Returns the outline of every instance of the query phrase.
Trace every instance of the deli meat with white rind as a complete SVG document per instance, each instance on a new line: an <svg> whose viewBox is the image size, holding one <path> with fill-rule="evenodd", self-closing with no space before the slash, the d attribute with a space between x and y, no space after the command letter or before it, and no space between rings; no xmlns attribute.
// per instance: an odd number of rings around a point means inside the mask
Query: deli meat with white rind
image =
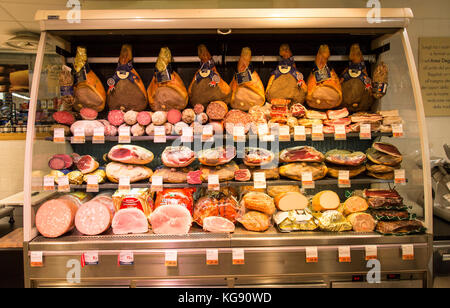
<svg viewBox="0 0 450 308"><path fill-rule="evenodd" d="M126 208L120 210L114 215L111 226L114 234L133 234L144 233L148 232L148 221L145 215L142 210L135 208Z"/></svg>
<svg viewBox="0 0 450 308"><path fill-rule="evenodd" d="M40 206L36 214L35 223L38 230L44 237L55 238L61 236L74 228L74 223L75 217L78 207L75 202L65 199L53 199L48 201L47 201Z"/></svg>
<svg viewBox="0 0 450 308"><path fill-rule="evenodd" d="M326 111L327 116L329 120L339 119L348 117L349 113L348 109L344 107L344 108L336 110L330 110Z"/></svg>
<svg viewBox="0 0 450 308"><path fill-rule="evenodd" d="M401 158L402 156L402 155L397 148L393 145L388 143L380 142L377 142L373 143L372 147L378 151L389 155Z"/></svg>
<svg viewBox="0 0 450 308"><path fill-rule="evenodd" d="M261 148L254 148L248 147L250 148L245 148L243 161L245 165L250 166L260 166L265 165L273 161L274 157L274 153L268 150Z"/></svg>
<svg viewBox="0 0 450 308"><path fill-rule="evenodd" d="M164 165L171 168L186 167L190 165L195 159L195 154L190 148L183 146L172 146L166 147L161 155L161 159Z"/></svg>
<svg viewBox="0 0 450 308"><path fill-rule="evenodd" d="M322 162L325 160L325 156L314 148L309 146L299 146L285 149L280 152L280 161L289 163L294 162Z"/></svg>
<svg viewBox="0 0 450 308"><path fill-rule="evenodd" d="M151 169L147 167L139 165L133 165L125 164L114 162L109 162L106 167L105 170L108 180L114 183L118 183L121 176L122 177L130 177L130 183L132 183L147 179L151 177L153 173Z"/></svg>
<svg viewBox="0 0 450 308"><path fill-rule="evenodd" d="M81 120L73 123L70 128L71 133L74 135L76 129L84 129L84 134L86 137L93 136L95 127L96 128L103 128L104 126L100 121L94 120Z"/></svg>
<svg viewBox="0 0 450 308"><path fill-rule="evenodd" d="M346 126L351 124L351 119L349 118L339 118L341 119L325 120L324 119L323 124L329 126L341 125L345 125Z"/></svg>
<svg viewBox="0 0 450 308"><path fill-rule="evenodd" d="M176 235L183 235L188 233L192 224L192 217L189 211L184 206L176 205L171 205L169 204L160 206L151 214L149 219L152 229L155 234Z"/></svg>
<svg viewBox="0 0 450 308"><path fill-rule="evenodd" d="M203 219L203 230L206 231L214 233L230 233L234 232L235 228L235 227L234 223L227 219L223 217L217 216L211 216Z"/></svg>
<svg viewBox="0 0 450 308"><path fill-rule="evenodd" d="M198 158L201 164L209 166L216 166L225 164L232 160L236 155L236 148L233 146L229 146L225 147L220 147L209 149L203 150L198 153Z"/></svg>
<svg viewBox="0 0 450 308"><path fill-rule="evenodd" d="M105 196L100 196L104 200L100 201L96 198L95 198L84 204L80 206L76 214L75 221L75 225L78 231L83 234L88 235L97 235L102 233L108 230L112 222L113 214L110 209L113 207L113 203L112 198L109 198L110 202L109 206L104 203Z"/></svg>
<svg viewBox="0 0 450 308"><path fill-rule="evenodd" d="M137 146L133 145L116 145L110 149L108 154L108 158L113 161L130 164L137 164L144 165L149 163L153 160L154 156L152 152L142 147Z"/></svg>

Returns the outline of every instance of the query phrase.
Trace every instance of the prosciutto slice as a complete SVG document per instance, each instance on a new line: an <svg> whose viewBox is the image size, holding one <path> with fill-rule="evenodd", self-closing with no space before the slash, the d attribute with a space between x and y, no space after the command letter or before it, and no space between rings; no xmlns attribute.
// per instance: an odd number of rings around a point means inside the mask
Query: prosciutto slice
<svg viewBox="0 0 450 308"><path fill-rule="evenodd" d="M211 216L203 219L203 230L206 231L214 233L230 233L234 232L235 228L235 227L234 223L227 219L223 217L217 216Z"/></svg>
<svg viewBox="0 0 450 308"><path fill-rule="evenodd" d="M127 209L122 209L117 212L114 216L112 223L112 229L114 234L127 234L146 233L148 230L148 221L145 215L142 210L135 208L125 208Z"/></svg>
<svg viewBox="0 0 450 308"><path fill-rule="evenodd" d="M314 148L309 146L299 146L296 147L285 149L280 152L280 161L289 163L294 162L322 162L325 160L325 156Z"/></svg>
<svg viewBox="0 0 450 308"><path fill-rule="evenodd" d="M155 234L178 235L183 235L188 233L192 224L192 217L189 211L184 206L167 204L158 207L150 216L150 223Z"/></svg>
<svg viewBox="0 0 450 308"><path fill-rule="evenodd" d="M183 146L178 146L174 147L166 147L161 155L161 159L164 165L171 168L186 167L190 165L195 159L195 154L190 148Z"/></svg>

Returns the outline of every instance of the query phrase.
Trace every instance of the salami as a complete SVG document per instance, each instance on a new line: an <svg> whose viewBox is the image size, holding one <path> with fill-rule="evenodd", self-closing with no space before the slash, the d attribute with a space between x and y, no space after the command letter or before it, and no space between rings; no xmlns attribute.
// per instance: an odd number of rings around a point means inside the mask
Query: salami
<svg viewBox="0 0 450 308"><path fill-rule="evenodd" d="M68 125L72 125L75 121L74 115L70 112L66 111L58 111L54 113L53 113L52 117L57 123L62 124Z"/></svg>
<svg viewBox="0 0 450 308"><path fill-rule="evenodd" d="M95 127L96 128L100 128L105 126L100 122L96 120L79 120L81 121L77 121L71 125L70 129L72 133L73 134L74 134L76 129L83 129L84 131L84 135L87 136L93 136Z"/></svg>
<svg viewBox="0 0 450 308"><path fill-rule="evenodd" d="M131 126L137 123L137 118L138 112L132 110L128 110L124 115L124 121L126 124Z"/></svg>
<svg viewBox="0 0 450 308"><path fill-rule="evenodd" d="M243 126L244 128L244 132L245 134L249 131L252 121L250 116L246 113L242 111L234 109L231 109L227 114L224 120L224 126L227 133L232 135L233 134L233 130L235 126Z"/></svg>
<svg viewBox="0 0 450 308"><path fill-rule="evenodd" d="M143 136L145 133L145 127L137 123L131 127L130 131L133 137L134 136Z"/></svg>
<svg viewBox="0 0 450 308"><path fill-rule="evenodd" d="M62 158L58 157L53 157L49 160L48 165L49 167L54 170L60 170L65 169L65 162Z"/></svg>
<svg viewBox="0 0 450 308"><path fill-rule="evenodd" d="M83 120L94 120L97 118L98 114L99 113L95 110L90 108L82 108L80 111L80 116L81 116Z"/></svg>
<svg viewBox="0 0 450 308"><path fill-rule="evenodd" d="M180 111L176 109L172 109L168 111L167 116L167 121L172 124L176 124L177 122L181 121L182 117L182 115Z"/></svg>
<svg viewBox="0 0 450 308"><path fill-rule="evenodd" d="M157 126L163 125L167 120L167 112L161 111L157 111L152 114L152 123Z"/></svg>
<svg viewBox="0 0 450 308"><path fill-rule="evenodd" d="M162 161L165 166L174 168L179 167L186 167L192 163L195 159L195 154L190 148L182 146L178 146L176 147L166 147L161 156Z"/></svg>
<svg viewBox="0 0 450 308"><path fill-rule="evenodd" d="M208 121L208 117L206 113L201 113L197 114L195 121L201 124L206 124Z"/></svg>
<svg viewBox="0 0 450 308"><path fill-rule="evenodd" d="M50 161L51 161L54 159L60 160L59 159L63 160L64 164L62 169L68 169L72 166L74 161L73 160L71 156L66 154L55 154L57 155L53 155L49 162L50 169L51 168L56 170L60 170L61 169L52 168ZM57 163L58 165L60 164L58 163Z"/></svg>
<svg viewBox="0 0 450 308"><path fill-rule="evenodd" d="M119 126L123 124L124 122L124 112L121 110L110 110L108 114L108 120L111 124L115 126Z"/></svg>
<svg viewBox="0 0 450 308"><path fill-rule="evenodd" d="M74 222L76 213L78 208L75 202L65 199L53 199L46 202L40 206L36 214L35 220L37 229L44 237L55 238L60 236L70 231L74 228Z"/></svg>
<svg viewBox="0 0 450 308"><path fill-rule="evenodd" d="M190 184L196 185L197 184L202 184L201 174L202 174L201 170L197 170L195 171L190 171L187 175L187 183Z"/></svg>
<svg viewBox="0 0 450 308"><path fill-rule="evenodd" d="M144 111L142 111L138 113L137 117L137 121L140 125L145 126L149 125L151 123L152 119L152 112Z"/></svg>
<svg viewBox="0 0 450 308"><path fill-rule="evenodd" d="M111 224L113 218L113 214L110 209L113 208L113 203L112 198L109 198L109 206L104 204L104 201L100 202L97 197L82 205L78 210L75 217L75 225L78 231L83 234L88 235L97 235L102 233L108 230Z"/></svg>
<svg viewBox="0 0 450 308"><path fill-rule="evenodd" d="M240 169L236 171L235 172L235 180L238 181L250 181L252 174L249 169Z"/></svg>
<svg viewBox="0 0 450 308"><path fill-rule="evenodd" d="M192 109L188 108L188 109L183 110L182 115L182 121L188 124L194 123L196 114L195 111ZM201 105L200 105L200 106L204 107Z"/></svg>
<svg viewBox="0 0 450 308"><path fill-rule="evenodd" d="M174 129L173 129L175 134L178 135L182 135L183 131L183 128L189 127L189 125L187 123L183 122L179 122L174 125Z"/></svg>
<svg viewBox="0 0 450 308"><path fill-rule="evenodd" d="M228 109L227 104L221 101L212 101L208 106L206 110L206 113L210 120L223 120L228 112Z"/></svg>

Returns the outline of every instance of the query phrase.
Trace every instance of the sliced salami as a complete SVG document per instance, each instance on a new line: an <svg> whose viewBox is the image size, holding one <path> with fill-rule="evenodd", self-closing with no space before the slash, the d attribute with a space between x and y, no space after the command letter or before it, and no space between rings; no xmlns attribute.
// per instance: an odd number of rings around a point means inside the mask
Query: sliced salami
<svg viewBox="0 0 450 308"><path fill-rule="evenodd" d="M71 112L65 111L60 111L53 113L53 115L52 116L55 121L60 124L71 125L75 122L75 118L73 114Z"/></svg>
<svg viewBox="0 0 450 308"><path fill-rule="evenodd" d="M137 121L140 125L145 126L149 125L151 123L152 119L152 112L144 111L142 111L138 113L137 117Z"/></svg>
<svg viewBox="0 0 450 308"><path fill-rule="evenodd" d="M228 109L227 104L221 101L212 101L208 106L206 110L206 113L208 117L212 120L223 120L228 112Z"/></svg>
<svg viewBox="0 0 450 308"><path fill-rule="evenodd" d="M251 118L248 114L244 112L239 110L233 109L228 112L224 120L224 125L225 129L229 134L233 134L234 125L235 126L243 126L244 128L244 133L246 134L249 130L252 122Z"/></svg>
<svg viewBox="0 0 450 308"><path fill-rule="evenodd" d="M124 123L124 112L121 110L110 110L108 114L108 120L111 124L115 126L119 126Z"/></svg>
<svg viewBox="0 0 450 308"><path fill-rule="evenodd" d="M98 114L99 113L95 110L90 108L82 108L80 111L80 116L85 120L94 120L97 118Z"/></svg>

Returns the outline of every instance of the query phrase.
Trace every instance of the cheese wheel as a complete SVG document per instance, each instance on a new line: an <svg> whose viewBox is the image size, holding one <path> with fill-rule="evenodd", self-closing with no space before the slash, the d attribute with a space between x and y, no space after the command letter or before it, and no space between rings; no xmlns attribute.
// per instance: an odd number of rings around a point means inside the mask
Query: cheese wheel
<svg viewBox="0 0 450 308"><path fill-rule="evenodd" d="M274 201L277 208L282 211L298 210L302 210L308 207L309 203L307 198L302 194L298 192L285 192L275 196Z"/></svg>
<svg viewBox="0 0 450 308"><path fill-rule="evenodd" d="M313 197L312 202L312 207L314 211L318 211L335 210L339 207L340 203L340 201L339 197L335 192L328 190L320 192Z"/></svg>
<svg viewBox="0 0 450 308"><path fill-rule="evenodd" d="M353 213L362 212L366 211L368 209L368 205L367 201L363 198L359 196L353 196L349 198L344 202L344 215L348 215Z"/></svg>

